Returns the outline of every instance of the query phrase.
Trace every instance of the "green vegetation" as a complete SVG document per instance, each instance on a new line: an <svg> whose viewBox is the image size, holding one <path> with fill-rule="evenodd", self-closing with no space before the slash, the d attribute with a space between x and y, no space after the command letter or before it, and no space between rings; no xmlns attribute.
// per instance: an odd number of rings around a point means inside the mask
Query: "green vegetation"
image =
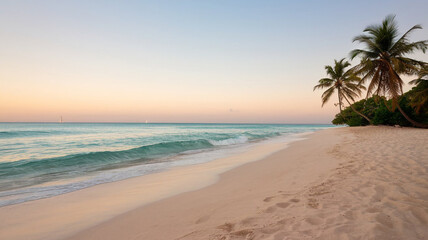
<svg viewBox="0 0 428 240"><path fill-rule="evenodd" d="M326 65L327 74L332 77L319 80L319 84L313 88L317 89L328 88L322 96L323 106L337 88L340 112L333 121L334 124L347 124L351 126L358 126L372 124L376 125L380 124L422 127L428 127L428 84L427 75L428 63L410 58L406 56L417 51L425 52L428 48L428 40L412 42L407 39L412 31L423 28L418 24L409 29L406 33L399 37L395 16L387 16L381 24L368 26L361 35L354 38L354 42L362 43L365 48L351 51L350 56L351 60L360 56L360 63L345 72L352 86L349 93L344 87L344 75L338 76L337 72L331 72L337 75L332 75ZM403 81L400 77L404 75L416 75L420 77L410 83L417 85L411 90L403 95ZM354 103L354 99L361 94L361 90L366 82L368 82L366 99ZM343 59L335 64L342 64L343 69L351 65ZM344 98L349 106L342 111L343 102ZM354 97L349 98L349 94Z"/></svg>
<svg viewBox="0 0 428 240"><path fill-rule="evenodd" d="M353 107L371 119L371 124L375 125L388 125L413 126L398 110L391 111L392 105L392 100L386 100L385 97L374 96L369 98L358 101L353 104ZM423 124L428 124L428 100L420 107L419 112L416 112L416 108L412 105L412 99L414 99L420 91L428 92L428 81L424 81L425 85L418 85L411 90L405 93L400 99L398 103L408 116ZM346 124L350 126L364 126L370 124L366 119L357 114L348 106L342 112L342 114L337 114L333 120L332 123L337 125Z"/></svg>
<svg viewBox="0 0 428 240"><path fill-rule="evenodd" d="M428 71L427 69L423 69L419 74L419 78L414 80L409 83L414 84L416 84L416 88L413 89L413 93L411 98L410 99L410 104L414 109L415 107L416 114L418 114L422 111L428 111Z"/></svg>

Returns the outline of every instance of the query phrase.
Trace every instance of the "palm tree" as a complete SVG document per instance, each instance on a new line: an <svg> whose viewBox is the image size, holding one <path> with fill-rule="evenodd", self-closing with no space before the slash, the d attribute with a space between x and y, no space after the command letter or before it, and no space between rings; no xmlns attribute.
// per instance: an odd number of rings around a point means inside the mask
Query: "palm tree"
<svg viewBox="0 0 428 240"><path fill-rule="evenodd" d="M339 103L340 115L342 113L343 98L348 103L354 112L363 117L368 121L371 122L371 121L368 117L356 110L350 101L355 102L355 98L361 95L362 91L365 87L356 83L361 79L354 75L352 71L344 69L350 66L350 63L343 58L340 61L334 60L334 67L327 65L325 68L327 75L331 78L323 78L319 80L318 84L312 90L328 88L322 95L322 106L324 106L328 101L337 89L338 99Z"/></svg>
<svg viewBox="0 0 428 240"><path fill-rule="evenodd" d="M428 47L428 41L409 42L408 35L415 30L423 28L419 25L416 25L411 28L402 36L398 38L398 29L393 14L386 17L380 25L373 25L369 26L364 30L364 34L355 37L353 41L361 43L365 45L365 49L356 49L350 52L351 60L357 56L361 57L361 62L353 69L357 74L362 76L360 84L370 80L367 90L367 98L371 95L383 96L391 98L392 102L392 112L397 107L404 117L415 126L421 127L425 127L425 125L418 123L413 120L403 111L398 103L399 98L403 93L403 82L399 74L410 75L417 74L426 63L424 62L409 58L405 56L419 50L425 52Z"/></svg>
<svg viewBox="0 0 428 240"><path fill-rule="evenodd" d="M414 92L410 99L410 105L414 108L417 115L424 106L428 111L428 66L424 69L422 69L418 77L418 79L413 80L408 83L413 84L417 86L411 91L415 91Z"/></svg>

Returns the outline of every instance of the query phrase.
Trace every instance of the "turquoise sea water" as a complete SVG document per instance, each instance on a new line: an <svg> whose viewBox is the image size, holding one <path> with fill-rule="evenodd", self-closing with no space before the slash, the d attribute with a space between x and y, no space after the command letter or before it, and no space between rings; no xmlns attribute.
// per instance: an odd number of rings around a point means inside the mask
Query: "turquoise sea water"
<svg viewBox="0 0 428 240"><path fill-rule="evenodd" d="M3 206L58 195L102 183L120 180L127 178L164 170L171 167L205 162L218 158L234 151L234 149L268 139L332 127L332 125L291 125L269 124L155 124L131 123L0 123L0 206Z"/></svg>

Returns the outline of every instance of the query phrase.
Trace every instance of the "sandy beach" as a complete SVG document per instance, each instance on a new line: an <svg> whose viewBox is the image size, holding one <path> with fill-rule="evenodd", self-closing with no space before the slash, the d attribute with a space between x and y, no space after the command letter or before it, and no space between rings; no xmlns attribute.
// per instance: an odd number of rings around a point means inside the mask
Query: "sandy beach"
<svg viewBox="0 0 428 240"><path fill-rule="evenodd" d="M221 162L217 161L173 170L169 182L195 175L202 180L196 183L184 180L169 189L160 188L165 181L160 183L159 175L153 174L141 183L142 177L106 184L59 196L0 208L0 239L276 239L427 239L428 232L428 131L423 129L382 127L348 127L322 130L309 135L305 140L294 142L284 149L284 144L269 144L250 150L238 159L252 158L251 162L236 168L224 164L232 159ZM213 163L221 174L219 179L211 177L204 178L203 169ZM163 200L155 201L149 197L157 194ZM183 184L192 185L187 189L177 189ZM140 187L152 183L152 188L144 189ZM64 223L69 223L67 230L63 229Z"/></svg>
<svg viewBox="0 0 428 240"><path fill-rule="evenodd" d="M428 240L428 19L426 15L428 1L360 1L350 6L348 2L294 1L73 1L2 1L0 19L2 31L0 85L0 240L306 240Z"/></svg>

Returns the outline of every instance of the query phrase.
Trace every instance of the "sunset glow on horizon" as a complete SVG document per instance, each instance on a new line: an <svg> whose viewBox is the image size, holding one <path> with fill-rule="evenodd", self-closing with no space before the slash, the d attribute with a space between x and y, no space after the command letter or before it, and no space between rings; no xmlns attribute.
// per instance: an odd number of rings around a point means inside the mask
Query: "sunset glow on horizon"
<svg viewBox="0 0 428 240"><path fill-rule="evenodd" d="M361 1L355 7L346 2L336 1L335 9L326 9L322 2L313 1L290 3L279 1L219 1L214 2L184 1L139 2L87 1L62 2L56 1L1 1L0 6L1 43L0 48L0 122L57 122L62 115L65 122L176 122L279 123L329 123L338 111L333 100L321 108L321 91L312 92L313 87L319 79L325 77L324 65L332 65L334 59L346 58L352 49L360 47L351 40L368 25L379 22L390 13L396 14L400 30L404 30L416 24L421 24L424 28L410 37L415 41L428 39L428 20L425 16L425 9L399 1L390 1L388 7L376 9L382 2L373 3L373 11L358 11L367 5ZM418 60L428 61L427 54L414 55Z"/></svg>

